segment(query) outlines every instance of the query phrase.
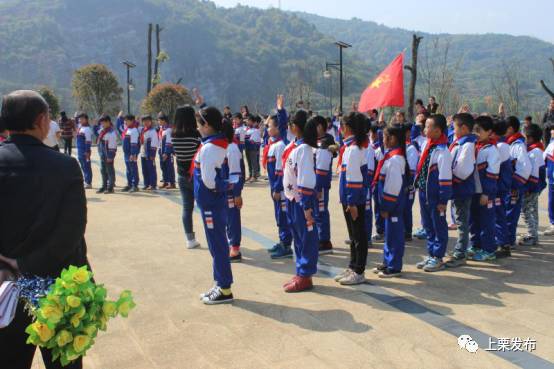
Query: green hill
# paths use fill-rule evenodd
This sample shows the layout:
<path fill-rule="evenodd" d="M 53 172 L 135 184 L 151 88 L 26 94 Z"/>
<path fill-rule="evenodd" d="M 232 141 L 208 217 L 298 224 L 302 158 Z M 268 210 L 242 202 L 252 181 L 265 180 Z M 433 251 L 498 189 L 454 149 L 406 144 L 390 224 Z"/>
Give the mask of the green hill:
<path fill-rule="evenodd" d="M 184 86 L 200 88 L 209 103 L 220 105 L 229 104 L 236 110 L 240 104 L 247 104 L 254 110 L 265 110 L 274 105 L 275 93 L 286 93 L 289 101 L 300 98 L 310 102 L 315 110 L 329 109 L 329 87 L 332 82 L 333 104 L 337 103 L 337 79 L 335 73 L 330 83 L 322 78 L 325 61 L 335 62 L 337 58 L 337 50 L 333 43 L 337 39 L 352 43 L 355 48 L 345 51 L 345 106 L 349 106 L 352 99 L 357 98 L 374 74 L 410 43 L 411 32 L 377 25 L 371 22 L 335 20 L 306 14 L 294 14 L 273 9 L 263 10 L 241 6 L 230 9 L 219 8 L 209 1 L 183 0 L 5 0 L 0 3 L 0 93 L 17 88 L 31 88 L 45 84 L 51 86 L 62 99 L 62 108 L 74 110 L 70 85 L 73 70 L 85 64 L 104 63 L 118 75 L 122 86 L 125 82 L 125 70 L 121 62 L 128 59 L 138 65 L 131 74 L 136 88 L 133 92 L 134 111 L 146 93 L 146 44 L 148 23 L 159 23 L 163 28 L 161 39 L 162 49 L 168 53 L 170 59 L 161 66 L 162 81 L 174 82 L 181 79 Z M 551 82 L 553 75 L 548 58 L 554 56 L 554 45 L 531 38 L 501 35 L 465 36 L 442 35 L 451 41 L 451 60 L 463 56 L 455 81 L 460 98 L 471 100 L 489 94 L 491 89 L 490 77 L 501 61 L 516 62 L 526 74 L 520 88 L 525 97 L 524 110 L 543 110 L 546 99 L 537 83 L 541 78 Z M 422 47 L 435 36 L 426 35 Z M 421 84 L 420 96 L 426 97 L 425 90 Z"/>

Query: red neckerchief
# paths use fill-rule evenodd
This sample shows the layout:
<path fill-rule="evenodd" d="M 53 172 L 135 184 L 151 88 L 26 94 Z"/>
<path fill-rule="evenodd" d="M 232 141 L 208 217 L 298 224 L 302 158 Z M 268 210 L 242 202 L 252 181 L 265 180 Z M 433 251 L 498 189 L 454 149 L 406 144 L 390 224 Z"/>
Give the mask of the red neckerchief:
<path fill-rule="evenodd" d="M 425 149 L 422 154 L 419 160 L 417 169 L 416 174 L 416 178 L 420 174 L 422 167 L 426 160 L 430 150 L 433 147 L 442 144 L 446 144 L 448 143 L 448 139 L 446 135 L 442 134 L 437 140 L 433 140 L 429 138 L 427 139 L 427 143 Z"/>
<path fill-rule="evenodd" d="M 458 140 L 458 138 L 454 138 L 456 139 L 451 143 L 449 147 L 449 151 L 452 152 L 452 151 L 454 148 L 454 147 L 458 145 L 459 138 Z"/>
<path fill-rule="evenodd" d="M 107 133 L 112 131 L 112 128 L 110 127 L 107 129 L 103 129 L 98 138 L 98 143 L 101 143 L 103 139 L 103 138 Z"/>
<path fill-rule="evenodd" d="M 379 162 L 377 167 L 373 181 L 372 186 L 375 186 L 379 180 L 380 173 L 385 162 L 387 160 L 394 156 L 399 155 L 404 155 L 404 151 L 400 148 L 396 148 L 396 149 L 389 150 Z"/>
<path fill-rule="evenodd" d="M 164 127 L 160 127 L 160 128 L 158 132 L 158 137 L 160 141 L 160 143 L 163 137 L 163 133 L 165 129 Z"/>
<path fill-rule="evenodd" d="M 297 142 L 295 141 L 287 147 L 284 151 L 282 157 L 282 167 L 285 168 L 286 162 L 288 158 L 291 153 L 297 146 Z"/>
<path fill-rule="evenodd" d="M 127 125 L 122 134 L 122 140 L 124 140 L 127 132 L 129 128 L 133 128 L 135 127 L 134 122 L 132 123 L 128 126 Z"/>
<path fill-rule="evenodd" d="M 545 148 L 543 143 L 541 142 L 536 142 L 536 143 L 529 145 L 528 144 L 527 151 L 529 152 L 536 148 L 540 148 L 539 149 L 544 152 Z"/>
<path fill-rule="evenodd" d="M 228 140 L 220 136 L 216 136 L 213 138 L 209 139 L 205 142 L 206 144 L 211 143 L 215 145 L 224 149 L 227 149 L 228 145 Z M 189 174 L 190 178 L 192 178 L 194 174 L 195 164 L 196 158 L 204 144 L 203 142 L 202 144 L 200 144 L 192 160 L 191 164 L 189 168 Z"/>
<path fill-rule="evenodd" d="M 151 127 L 149 128 L 143 127 L 143 129 L 140 136 L 140 140 L 141 144 L 144 144 L 145 141 L 144 138 L 145 133 L 151 129 L 153 128 Z"/>
<path fill-rule="evenodd" d="M 272 145 L 282 140 L 279 138 L 274 139 L 276 140 L 272 140 L 271 137 L 268 141 L 268 144 L 264 146 L 263 154 L 262 159 L 262 164 L 264 169 L 268 168 L 267 167 L 268 158 L 269 150 L 271 146 Z"/>
<path fill-rule="evenodd" d="M 477 154 L 484 148 L 489 145 L 493 145 L 496 146 L 497 142 L 498 141 L 491 138 L 490 137 L 487 141 L 481 142 L 476 142 L 475 147 L 475 154 L 477 158 Z"/>
<path fill-rule="evenodd" d="M 354 143 L 355 143 L 354 137 L 352 136 L 348 137 L 350 138 L 345 139 L 345 141 L 343 145 L 340 149 L 339 154 L 337 165 L 337 171 L 341 171 L 340 170 L 342 163 L 343 155 L 346 148 Z M 347 142 L 345 142 L 349 140 L 351 141 Z"/>
<path fill-rule="evenodd" d="M 515 141 L 518 139 L 523 138 L 525 137 L 519 132 L 516 133 L 507 138 L 506 142 L 510 145 Z"/>

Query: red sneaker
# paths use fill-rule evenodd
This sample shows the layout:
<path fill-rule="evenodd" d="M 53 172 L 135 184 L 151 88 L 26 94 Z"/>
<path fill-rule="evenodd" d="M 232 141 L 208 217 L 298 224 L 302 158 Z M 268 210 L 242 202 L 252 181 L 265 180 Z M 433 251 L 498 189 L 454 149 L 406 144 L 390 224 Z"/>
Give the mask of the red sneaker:
<path fill-rule="evenodd" d="M 304 277 L 298 276 L 298 277 L 285 287 L 284 290 L 285 292 L 290 293 L 303 292 L 301 291 L 311 290 L 313 287 L 312 278 L 310 277 Z"/>
<path fill-rule="evenodd" d="M 293 283 L 295 283 L 295 281 L 299 278 L 301 277 L 294 275 L 296 276 L 294 276 L 288 281 L 283 285 L 283 288 L 285 288 L 289 285 Z"/>

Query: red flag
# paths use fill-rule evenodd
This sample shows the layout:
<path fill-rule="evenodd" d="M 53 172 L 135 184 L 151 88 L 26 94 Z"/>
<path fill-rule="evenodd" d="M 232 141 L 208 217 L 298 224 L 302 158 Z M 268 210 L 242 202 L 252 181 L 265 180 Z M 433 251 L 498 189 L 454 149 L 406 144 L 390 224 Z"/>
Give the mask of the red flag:
<path fill-rule="evenodd" d="M 403 66 L 403 53 L 400 53 L 369 85 L 362 94 L 358 106 L 358 111 L 364 113 L 372 109 L 390 106 L 396 106 L 400 107 L 404 106 Z"/>

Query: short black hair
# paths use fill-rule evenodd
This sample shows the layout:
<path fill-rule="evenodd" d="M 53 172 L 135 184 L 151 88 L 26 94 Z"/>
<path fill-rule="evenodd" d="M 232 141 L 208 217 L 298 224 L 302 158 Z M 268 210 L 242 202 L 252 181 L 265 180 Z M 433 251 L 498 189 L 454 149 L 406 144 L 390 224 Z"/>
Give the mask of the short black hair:
<path fill-rule="evenodd" d="M 242 114 L 240 113 L 236 113 L 234 114 L 233 114 L 232 118 L 236 118 L 240 120 L 244 119 L 243 118 Z"/>
<path fill-rule="evenodd" d="M 247 119 L 249 121 L 256 122 L 256 117 L 254 115 L 250 114 L 248 114 Z"/>
<path fill-rule="evenodd" d="M 520 128 L 520 123 L 519 119 L 515 116 L 509 116 L 506 120 L 506 122 L 507 128 L 511 127 L 514 131 L 515 132 L 519 132 Z"/>
<path fill-rule="evenodd" d="M 79 114 L 77 118 L 85 118 L 87 120 L 89 119 L 88 114 L 84 113 L 80 113 L 82 114 Z"/>
<path fill-rule="evenodd" d="M 152 119 L 151 115 L 144 115 L 141 117 L 141 121 L 150 120 L 152 121 Z"/>
<path fill-rule="evenodd" d="M 16 132 L 21 132 L 34 129 L 36 120 L 40 114 L 48 113 L 49 107 L 44 98 L 37 92 L 30 90 L 16 90 L 3 97 L 0 116 L 1 126 L 5 129 Z"/>
<path fill-rule="evenodd" d="M 453 120 L 458 122 L 460 125 L 464 125 L 472 132 L 473 128 L 475 121 L 472 115 L 468 113 L 459 113 L 454 115 Z"/>
<path fill-rule="evenodd" d="M 535 124 L 531 124 L 525 128 L 525 136 L 533 138 L 535 142 L 539 142 L 541 140 L 543 133 L 539 125 Z"/>
<path fill-rule="evenodd" d="M 532 122 L 532 116 L 528 115 L 529 116 L 525 116 L 524 120 Z"/>
<path fill-rule="evenodd" d="M 221 112 L 217 108 L 213 107 L 206 107 L 208 108 L 202 109 L 197 113 L 202 117 L 199 119 L 199 123 L 202 125 L 206 124 L 213 128 L 218 133 L 222 131 L 222 127 L 223 123 L 222 122 L 223 118 Z"/>
<path fill-rule="evenodd" d="M 106 121 L 110 122 L 111 124 L 111 117 L 109 115 L 105 114 L 104 114 L 99 118 L 98 122 L 100 123 Z"/>
<path fill-rule="evenodd" d="M 131 114 L 127 114 L 124 118 L 124 120 L 130 121 L 134 121 L 135 120 L 135 116 Z"/>
<path fill-rule="evenodd" d="M 501 120 L 497 119 L 499 120 L 494 120 L 493 127 L 493 131 L 497 136 L 501 137 L 505 135 L 507 130 L 507 125 L 505 121 L 503 120 Z"/>
<path fill-rule="evenodd" d="M 232 123 L 227 119 L 223 119 L 222 130 L 222 132 L 225 137 L 229 143 L 232 143 L 234 139 L 234 130 L 232 126 Z"/>
<path fill-rule="evenodd" d="M 444 135 L 447 131 L 447 121 L 445 116 L 441 114 L 433 114 L 428 118 L 432 120 L 433 120 L 434 125 L 440 129 Z"/>
<path fill-rule="evenodd" d="M 484 115 L 477 117 L 475 120 L 474 125 L 478 126 L 485 131 L 489 131 L 493 129 L 493 125 L 494 125 L 493 119 L 489 116 L 482 116 Z"/>
<path fill-rule="evenodd" d="M 420 99 L 416 99 L 415 102 L 416 105 L 423 105 L 423 101 Z"/>
<path fill-rule="evenodd" d="M 314 116 L 313 115 L 312 119 L 316 125 L 316 127 L 321 126 L 326 131 L 328 127 L 328 123 L 326 119 L 322 116 L 318 115 Z"/>
<path fill-rule="evenodd" d="M 376 109 L 372 109 L 371 112 L 377 115 L 379 114 L 378 110 Z"/>

